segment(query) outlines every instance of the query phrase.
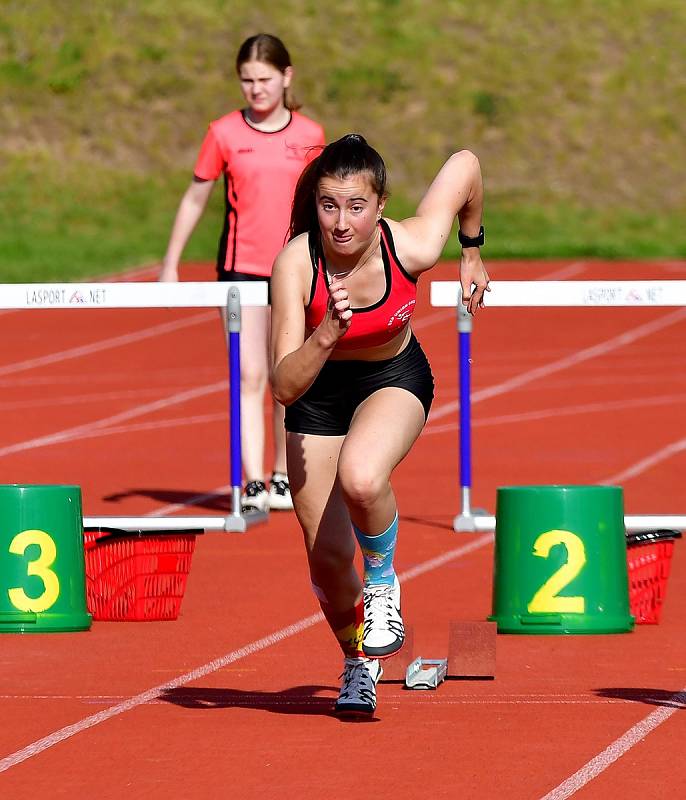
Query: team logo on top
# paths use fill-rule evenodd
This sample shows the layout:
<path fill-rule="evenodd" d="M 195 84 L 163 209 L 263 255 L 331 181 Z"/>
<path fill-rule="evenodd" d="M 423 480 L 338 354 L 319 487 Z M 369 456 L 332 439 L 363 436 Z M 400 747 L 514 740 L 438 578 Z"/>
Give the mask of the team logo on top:
<path fill-rule="evenodd" d="M 408 322 L 413 312 L 416 300 L 412 299 L 404 304 L 392 314 L 387 323 L 387 327 L 400 327 Z"/>
<path fill-rule="evenodd" d="M 309 145 L 304 145 L 294 141 L 284 140 L 285 152 L 286 158 L 295 160 L 304 161 L 306 158 L 310 149 L 311 149 Z"/>

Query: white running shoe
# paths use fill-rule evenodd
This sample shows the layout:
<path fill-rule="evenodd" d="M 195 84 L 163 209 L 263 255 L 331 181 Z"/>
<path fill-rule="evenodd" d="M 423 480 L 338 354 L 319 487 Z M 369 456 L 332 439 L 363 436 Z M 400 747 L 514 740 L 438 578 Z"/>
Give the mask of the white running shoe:
<path fill-rule="evenodd" d="M 271 477 L 269 493 L 269 505 L 270 509 L 279 510 L 293 510 L 293 505 L 288 478 L 286 474 L 275 472 Z"/>
<path fill-rule="evenodd" d="M 380 662 L 376 659 L 356 658 L 345 657 L 344 662 L 344 670 L 341 676 L 342 684 L 338 699 L 335 706 L 335 711 L 337 715 L 363 716 L 368 717 L 374 714 L 376 707 L 376 686 L 383 672 Z"/>
<path fill-rule="evenodd" d="M 364 615 L 364 635 L 362 649 L 366 656 L 376 658 L 388 657 L 400 650 L 404 642 L 405 635 L 403 621 L 401 616 L 400 593 L 400 585 L 396 575 L 393 584 L 374 584 L 363 587 Z"/>
<path fill-rule="evenodd" d="M 242 511 L 248 513 L 256 511 L 265 512 L 269 511 L 269 495 L 266 489 L 264 482 L 257 480 L 247 482 L 245 487 L 241 501 L 242 505 Z"/>

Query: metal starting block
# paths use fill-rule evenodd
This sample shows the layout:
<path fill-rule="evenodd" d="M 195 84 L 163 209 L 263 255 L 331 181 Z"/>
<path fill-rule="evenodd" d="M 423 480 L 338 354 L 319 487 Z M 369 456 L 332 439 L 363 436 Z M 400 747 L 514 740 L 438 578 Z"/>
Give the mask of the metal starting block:
<path fill-rule="evenodd" d="M 425 690 L 436 689 L 441 682 L 445 679 L 448 669 L 448 659 L 424 659 L 418 656 L 407 668 L 405 679 L 405 688 Z"/>

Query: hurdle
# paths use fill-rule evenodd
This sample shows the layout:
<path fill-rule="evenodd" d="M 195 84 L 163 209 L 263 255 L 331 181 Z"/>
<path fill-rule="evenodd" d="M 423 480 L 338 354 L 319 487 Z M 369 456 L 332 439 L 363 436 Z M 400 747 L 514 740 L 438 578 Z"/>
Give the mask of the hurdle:
<path fill-rule="evenodd" d="M 0 285 L 0 309 L 25 310 L 34 309 L 61 309 L 210 308 L 226 309 L 228 346 L 229 388 L 231 511 L 227 516 L 144 517 L 122 516 L 83 516 L 84 528 L 114 528 L 125 531 L 215 531 L 245 533 L 249 526 L 268 520 L 268 512 L 243 512 L 241 506 L 242 478 L 240 394 L 240 338 L 242 305 L 263 306 L 267 304 L 267 284 L 260 282 L 168 282 L 32 283 Z"/>
<path fill-rule="evenodd" d="M 686 307 L 686 280 L 614 281 L 492 281 L 486 299 L 488 307 L 587 307 Z M 494 532 L 496 525 L 496 517 L 481 509 L 472 509 L 471 498 L 472 483 L 471 412 L 471 361 L 470 356 L 473 319 L 462 302 L 461 284 L 457 281 L 433 281 L 430 287 L 430 302 L 433 307 L 456 307 L 458 339 L 460 509 L 453 521 L 453 531 L 458 532 Z M 624 515 L 626 532 L 642 531 L 652 528 L 686 528 L 686 514 L 653 514 L 649 515 Z"/>

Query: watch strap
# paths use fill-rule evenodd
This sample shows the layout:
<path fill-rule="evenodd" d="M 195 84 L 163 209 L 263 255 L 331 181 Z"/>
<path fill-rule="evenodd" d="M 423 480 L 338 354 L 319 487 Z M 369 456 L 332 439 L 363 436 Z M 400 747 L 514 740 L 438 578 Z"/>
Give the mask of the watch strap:
<path fill-rule="evenodd" d="M 463 234 L 461 230 L 458 231 L 458 240 L 462 247 L 479 247 L 484 245 L 485 239 L 484 227 L 482 225 L 477 236 L 475 237 L 469 237 Z"/>

